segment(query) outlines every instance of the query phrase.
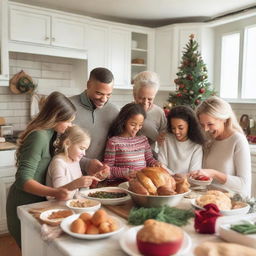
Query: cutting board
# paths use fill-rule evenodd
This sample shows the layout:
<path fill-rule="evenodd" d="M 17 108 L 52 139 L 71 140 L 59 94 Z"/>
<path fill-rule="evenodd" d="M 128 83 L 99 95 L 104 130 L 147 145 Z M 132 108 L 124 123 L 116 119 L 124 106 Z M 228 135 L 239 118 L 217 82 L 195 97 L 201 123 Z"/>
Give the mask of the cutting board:
<path fill-rule="evenodd" d="M 105 208 L 111 211 L 121 217 L 125 219 L 129 219 L 128 218 L 130 211 L 134 205 L 132 201 L 133 200 L 130 200 L 123 205 L 104 205 Z"/>

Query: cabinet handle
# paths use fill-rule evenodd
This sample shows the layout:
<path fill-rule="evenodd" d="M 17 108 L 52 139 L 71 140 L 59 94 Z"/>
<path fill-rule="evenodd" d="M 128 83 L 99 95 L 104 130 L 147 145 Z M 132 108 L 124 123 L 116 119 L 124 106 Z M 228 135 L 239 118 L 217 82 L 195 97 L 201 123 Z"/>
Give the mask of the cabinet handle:
<path fill-rule="evenodd" d="M 55 41 L 55 37 L 52 37 L 52 41 L 54 42 Z"/>
<path fill-rule="evenodd" d="M 45 40 L 49 40 L 49 37 L 47 36 L 46 35 Z"/>

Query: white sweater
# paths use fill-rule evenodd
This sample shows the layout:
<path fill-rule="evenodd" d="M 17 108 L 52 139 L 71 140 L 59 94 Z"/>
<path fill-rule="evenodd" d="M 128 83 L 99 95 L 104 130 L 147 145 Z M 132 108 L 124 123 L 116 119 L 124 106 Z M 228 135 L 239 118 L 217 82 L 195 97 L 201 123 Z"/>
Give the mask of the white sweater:
<path fill-rule="evenodd" d="M 212 169 L 225 173 L 227 176 L 227 180 L 225 184 L 221 185 L 224 189 L 226 188 L 241 194 L 244 196 L 250 196 L 251 192 L 251 162 L 250 151 L 248 143 L 245 136 L 241 133 L 235 132 L 234 134 L 226 139 L 218 141 L 219 140 L 215 140 L 208 154 L 204 156 L 203 164 L 203 168 Z"/>
<path fill-rule="evenodd" d="M 158 160 L 167 167 L 176 173 L 188 173 L 189 171 L 201 169 L 202 165 L 202 161 L 203 155 L 202 146 L 193 142 L 189 139 L 183 142 L 178 141 L 172 133 L 168 133 L 165 138 L 163 144 L 159 147 Z"/>

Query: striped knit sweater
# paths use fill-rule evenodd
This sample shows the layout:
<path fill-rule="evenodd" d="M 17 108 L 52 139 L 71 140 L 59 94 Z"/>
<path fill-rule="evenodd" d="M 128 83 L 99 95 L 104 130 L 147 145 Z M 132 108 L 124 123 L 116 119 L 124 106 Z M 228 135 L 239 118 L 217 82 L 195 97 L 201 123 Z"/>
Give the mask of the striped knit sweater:
<path fill-rule="evenodd" d="M 158 162 L 153 157 L 152 151 L 146 136 L 126 137 L 114 136 L 108 139 L 105 151 L 104 159 L 104 163 L 110 167 L 111 174 L 110 178 L 127 178 L 130 171 L 135 170 L 139 170 L 147 166 L 152 166 Z"/>

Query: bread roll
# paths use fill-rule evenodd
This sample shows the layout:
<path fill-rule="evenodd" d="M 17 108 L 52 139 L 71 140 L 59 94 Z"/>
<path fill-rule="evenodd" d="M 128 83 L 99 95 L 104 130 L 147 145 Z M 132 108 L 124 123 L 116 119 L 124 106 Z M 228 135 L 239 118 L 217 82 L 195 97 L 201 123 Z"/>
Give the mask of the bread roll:
<path fill-rule="evenodd" d="M 108 215 L 105 210 L 101 209 L 98 209 L 100 210 L 96 211 L 92 217 L 91 221 L 95 226 L 99 226 L 102 222 L 106 222 L 108 219 L 109 218 Z"/>
<path fill-rule="evenodd" d="M 148 191 L 150 195 L 155 195 L 157 191 L 157 188 L 149 177 L 148 177 L 142 172 L 140 171 L 136 173 L 136 176 L 140 182 Z"/>
<path fill-rule="evenodd" d="M 75 233 L 84 234 L 86 232 L 86 228 L 87 228 L 85 223 L 82 219 L 78 218 L 79 219 L 74 220 L 71 225 L 71 231 Z"/>

